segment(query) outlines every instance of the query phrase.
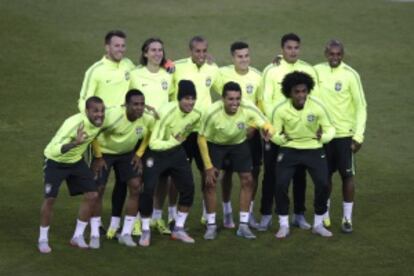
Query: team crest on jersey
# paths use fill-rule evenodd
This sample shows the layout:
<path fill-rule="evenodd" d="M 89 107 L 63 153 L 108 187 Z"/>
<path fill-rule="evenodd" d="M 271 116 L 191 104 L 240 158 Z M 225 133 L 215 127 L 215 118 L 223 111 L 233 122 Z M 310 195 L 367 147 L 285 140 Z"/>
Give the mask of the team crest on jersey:
<path fill-rule="evenodd" d="M 139 137 L 140 136 L 143 134 L 143 129 L 144 131 L 143 127 L 137 127 L 136 129 L 136 133 Z"/>
<path fill-rule="evenodd" d="M 50 193 L 52 189 L 52 185 L 50 183 L 46 183 L 45 186 L 45 194 L 49 194 Z"/>
<path fill-rule="evenodd" d="M 314 116 L 316 115 L 311 114 L 310 113 L 307 117 L 308 122 L 314 122 L 316 117 Z"/>
<path fill-rule="evenodd" d="M 129 72 L 125 72 L 125 79 L 127 82 L 130 78 L 130 73 Z"/>
<path fill-rule="evenodd" d="M 206 83 L 205 81 L 206 87 L 210 87 L 210 86 L 212 82 L 211 76 L 210 78 L 209 75 L 206 79 Z"/>
<path fill-rule="evenodd" d="M 243 122 L 239 122 L 238 124 L 237 122 L 237 127 L 240 129 L 245 129 L 245 124 Z"/>
<path fill-rule="evenodd" d="M 342 87 L 342 83 L 339 81 L 335 83 L 335 91 L 337 91 L 337 92 L 341 91 Z"/>
<path fill-rule="evenodd" d="M 165 80 L 163 80 L 161 84 L 163 90 L 167 90 L 168 88 L 168 82 Z"/>
<path fill-rule="evenodd" d="M 252 94 L 253 92 L 253 90 L 254 88 L 252 84 L 248 84 L 246 87 L 246 91 L 248 94 Z"/>
<path fill-rule="evenodd" d="M 152 158 L 148 158 L 146 161 L 146 166 L 149 168 L 153 167 L 154 163 L 154 159 Z"/>
<path fill-rule="evenodd" d="M 283 153 L 279 153 L 277 157 L 277 162 L 281 162 L 283 160 L 284 154 Z"/>

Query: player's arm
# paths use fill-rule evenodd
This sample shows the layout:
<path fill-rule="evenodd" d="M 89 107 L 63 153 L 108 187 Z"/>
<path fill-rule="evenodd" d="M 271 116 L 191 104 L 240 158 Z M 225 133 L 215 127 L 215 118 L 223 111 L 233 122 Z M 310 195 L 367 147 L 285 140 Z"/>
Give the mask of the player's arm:
<path fill-rule="evenodd" d="M 333 139 L 335 135 L 335 128 L 333 125 L 329 115 L 327 111 L 324 107 L 321 107 L 319 118 L 320 129 L 318 129 L 316 135 L 318 139 L 323 144 L 327 143 Z"/>
<path fill-rule="evenodd" d="M 275 144 L 279 145 L 283 145 L 288 142 L 289 138 L 287 134 L 284 130 L 284 124 L 281 112 L 277 112 L 278 107 L 275 107 L 272 118 L 273 134 L 271 138 L 271 139 Z"/>
<path fill-rule="evenodd" d="M 167 150 L 174 147 L 182 143 L 181 142 L 178 138 L 177 140 L 177 135 L 179 136 L 179 134 L 172 135 L 167 135 L 166 132 L 168 125 L 167 127 L 163 120 L 167 120 L 167 116 L 159 120 L 155 123 L 154 129 L 150 138 L 150 144 L 157 148 L 157 150 Z"/>
<path fill-rule="evenodd" d="M 218 174 L 219 172 L 213 165 L 210 158 L 209 153 L 207 141 L 205 137 L 205 136 L 199 134 L 197 140 L 201 155 L 204 165 L 205 171 L 206 185 L 213 185 L 216 183 Z"/>
<path fill-rule="evenodd" d="M 87 134 L 84 130 L 84 126 L 82 122 L 78 127 L 77 130 L 77 134 L 74 140 L 68 143 L 62 145 L 60 150 L 63 155 L 65 153 L 76 147 L 84 142 L 87 136 Z"/>
<path fill-rule="evenodd" d="M 355 124 L 355 133 L 352 139 L 360 146 L 363 142 L 365 129 L 366 125 L 367 115 L 367 106 L 362 86 L 360 79 L 358 75 L 356 75 L 352 82 L 350 87 L 352 95 L 354 107 L 356 112 Z"/>
<path fill-rule="evenodd" d="M 271 66 L 267 68 L 266 68 L 263 74 L 263 77 L 261 85 L 262 89 L 262 97 L 263 109 L 265 114 L 269 119 L 271 116 L 273 102 L 274 84 L 272 79 L 271 78 L 270 72 L 272 67 Z"/>
<path fill-rule="evenodd" d="M 86 101 L 89 97 L 94 96 L 98 85 L 97 76 L 95 75 L 91 67 L 85 74 L 84 81 L 83 79 L 82 87 L 80 92 L 80 96 L 78 102 L 78 108 L 82 113 L 85 109 L 85 105 Z"/>
<path fill-rule="evenodd" d="M 100 146 L 97 138 L 96 138 L 92 141 L 91 145 L 93 152 L 94 157 L 95 157 L 91 165 L 91 168 L 94 173 L 95 173 L 95 177 L 97 177 L 101 176 L 103 169 L 107 169 L 107 165 L 102 153 L 101 148 Z"/>
<path fill-rule="evenodd" d="M 212 85 L 211 91 L 212 89 L 217 95 L 221 96 L 222 92 L 222 90 L 223 86 L 224 86 L 222 73 L 219 70 L 217 74 Z"/>

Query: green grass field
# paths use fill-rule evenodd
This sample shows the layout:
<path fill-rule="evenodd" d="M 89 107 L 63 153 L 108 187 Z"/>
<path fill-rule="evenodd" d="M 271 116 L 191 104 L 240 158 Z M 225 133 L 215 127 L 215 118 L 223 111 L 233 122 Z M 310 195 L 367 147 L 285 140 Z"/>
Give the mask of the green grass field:
<path fill-rule="evenodd" d="M 0 2 L 1 19 L 0 84 L 0 125 L 1 149 L 0 180 L 0 275 L 111 275 L 115 274 L 184 275 L 413 275 L 414 240 L 413 235 L 414 161 L 412 148 L 414 137 L 413 87 L 414 4 L 380 0 L 331 1 L 327 0 L 276 1 L 214 0 L 202 2 L 186 0 L 174 1 L 119 1 L 5 0 Z M 84 71 L 103 55 L 103 37 L 107 30 L 121 28 L 128 33 L 128 57 L 137 62 L 140 44 L 149 36 L 158 36 L 164 40 L 168 57 L 176 59 L 188 56 L 187 43 L 192 35 L 201 34 L 210 40 L 210 51 L 221 66 L 230 63 L 229 44 L 236 40 L 246 40 L 251 46 L 253 65 L 262 70 L 279 50 L 279 39 L 284 33 L 294 31 L 302 37 L 302 58 L 313 64 L 323 61 L 323 45 L 329 38 L 338 38 L 346 44 L 346 61 L 358 71 L 362 78 L 368 104 L 368 120 L 366 140 L 358 157 L 358 182 L 354 221 L 355 232 L 351 235 L 340 234 L 341 203 L 340 186 L 337 178 L 333 199 L 333 239 L 323 239 L 296 228 L 288 239 L 279 242 L 273 236 L 277 228 L 276 218 L 271 232 L 259 233 L 256 241 L 241 240 L 231 231 L 221 231 L 218 240 L 207 242 L 202 239 L 203 229 L 198 222 L 201 214 L 200 194 L 197 188 L 195 205 L 188 220 L 191 234 L 197 239 L 194 246 L 171 241 L 154 233 L 152 247 L 131 249 L 105 240 L 102 249 L 97 251 L 81 251 L 69 247 L 68 242 L 72 234 L 80 198 L 70 198 L 65 187 L 61 189 L 50 234 L 50 241 L 54 251 L 48 256 L 40 255 L 36 248 L 38 234 L 39 210 L 42 199 L 42 151 L 64 119 L 77 111 L 77 102 Z M 312 221 L 312 189 L 308 189 L 307 218 Z M 108 224 L 110 203 L 107 197 L 103 219 Z M 258 216 L 260 195 L 255 209 Z"/>

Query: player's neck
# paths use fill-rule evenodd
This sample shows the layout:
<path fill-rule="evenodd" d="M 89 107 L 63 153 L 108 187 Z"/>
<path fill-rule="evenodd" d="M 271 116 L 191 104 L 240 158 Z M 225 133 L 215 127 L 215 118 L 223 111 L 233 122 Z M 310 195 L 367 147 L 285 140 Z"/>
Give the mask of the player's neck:
<path fill-rule="evenodd" d="M 152 73 L 156 73 L 160 70 L 160 66 L 155 64 L 148 63 L 146 67 L 147 67 L 148 71 L 150 71 Z"/>
<path fill-rule="evenodd" d="M 249 71 L 249 69 L 248 68 L 244 69 L 239 68 L 235 67 L 235 69 L 236 73 L 240 75 L 244 75 L 248 73 Z"/>

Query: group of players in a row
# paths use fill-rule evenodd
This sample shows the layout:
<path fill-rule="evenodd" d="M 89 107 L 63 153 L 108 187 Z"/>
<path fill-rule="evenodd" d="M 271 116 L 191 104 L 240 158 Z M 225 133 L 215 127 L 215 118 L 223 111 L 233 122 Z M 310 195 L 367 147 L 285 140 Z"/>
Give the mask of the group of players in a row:
<path fill-rule="evenodd" d="M 132 235 L 140 236 L 138 244 L 142 246 L 150 246 L 152 227 L 174 239 L 193 244 L 194 240 L 185 229 L 185 224 L 194 196 L 194 182 L 190 162 L 194 159 L 200 173 L 203 198 L 203 211 L 202 222 L 207 226 L 203 239 L 212 240 L 217 237 L 216 208 L 216 186 L 219 181 L 222 185 L 223 209 L 223 227 L 234 228 L 231 201 L 232 172 L 238 172 L 240 179 L 240 215 L 237 235 L 249 239 L 257 238 L 250 228 L 267 231 L 272 222 L 272 208 L 274 199 L 280 226 L 275 238 L 286 238 L 289 234 L 291 224 L 324 237 L 331 237 L 329 211 L 332 174 L 338 170 L 343 182 L 343 217 L 341 227 L 343 232 L 352 232 L 352 213 L 354 193 L 354 165 L 353 154 L 359 150 L 363 141 L 366 121 L 366 103 L 359 76 L 352 68 L 343 62 L 344 48 L 341 42 L 331 39 L 324 48 L 327 61 L 313 67 L 299 59 L 300 38 L 292 33 L 284 35 L 281 40 L 281 52 L 262 74 L 250 65 L 249 45 L 241 41 L 231 44 L 232 65 L 217 68 L 208 52 L 208 43 L 203 37 L 195 36 L 189 42 L 190 57 L 173 62 L 166 60 L 163 41 L 152 37 L 143 43 L 139 67 L 124 57 L 126 48 L 126 35 L 121 31 L 111 31 L 105 37 L 105 56 L 87 70 L 80 94 L 79 105 L 80 113 L 67 119 L 45 149 L 44 184 L 45 197 L 41 209 L 41 220 L 38 250 L 44 254 L 52 251 L 47 240 L 52 211 L 61 184 L 65 179 L 71 195 L 84 194 L 71 244 L 77 248 L 100 248 L 102 197 L 112 167 L 115 173 L 115 183 L 112 195 L 112 218 L 106 234 L 109 239 L 117 236 L 120 243 L 132 247 L 137 245 Z M 310 175 L 315 185 L 314 222 L 312 227 L 305 219 L 306 170 Z M 262 160 L 264 164 L 261 204 L 261 220 L 257 223 L 252 212 Z M 293 179 L 294 216 L 290 223 L 288 186 Z M 168 227 L 162 218 L 163 204 L 168 193 Z M 89 245 L 85 242 L 84 231 L 90 221 L 91 235 Z M 84 157 L 91 147 L 93 157 L 90 167 Z M 217 92 L 222 98 L 213 103 L 210 91 Z M 125 201 L 125 214 L 121 230 L 121 216 Z"/>

